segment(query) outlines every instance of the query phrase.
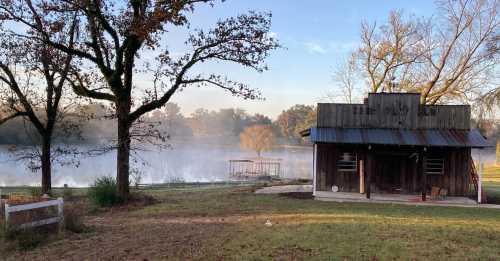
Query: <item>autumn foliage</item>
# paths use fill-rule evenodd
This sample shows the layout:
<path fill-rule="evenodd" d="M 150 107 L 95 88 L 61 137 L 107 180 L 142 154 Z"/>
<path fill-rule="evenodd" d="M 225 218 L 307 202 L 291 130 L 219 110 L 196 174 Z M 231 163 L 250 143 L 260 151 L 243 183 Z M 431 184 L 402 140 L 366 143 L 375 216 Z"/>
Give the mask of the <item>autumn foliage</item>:
<path fill-rule="evenodd" d="M 244 129 L 244 130 L 240 135 L 240 145 L 243 149 L 252 150 L 256 152 L 259 158 L 261 156 L 261 152 L 266 151 L 271 149 L 274 143 L 274 135 L 272 129 L 270 125 L 254 125 Z"/>

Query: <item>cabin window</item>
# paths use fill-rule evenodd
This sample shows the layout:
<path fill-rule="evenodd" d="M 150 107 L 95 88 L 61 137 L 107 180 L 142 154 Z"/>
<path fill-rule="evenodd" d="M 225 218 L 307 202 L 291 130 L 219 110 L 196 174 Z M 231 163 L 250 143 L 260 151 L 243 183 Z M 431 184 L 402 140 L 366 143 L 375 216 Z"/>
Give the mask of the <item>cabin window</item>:
<path fill-rule="evenodd" d="M 356 172 L 357 170 L 357 156 L 355 153 L 349 152 L 344 152 L 339 155 L 339 156 L 337 160 L 337 167 L 338 171 L 345 172 Z"/>
<path fill-rule="evenodd" d="M 444 174 L 444 159 L 442 158 L 437 157 L 433 157 L 431 158 L 427 158 L 425 162 L 425 174 L 437 175 L 441 175 Z"/>

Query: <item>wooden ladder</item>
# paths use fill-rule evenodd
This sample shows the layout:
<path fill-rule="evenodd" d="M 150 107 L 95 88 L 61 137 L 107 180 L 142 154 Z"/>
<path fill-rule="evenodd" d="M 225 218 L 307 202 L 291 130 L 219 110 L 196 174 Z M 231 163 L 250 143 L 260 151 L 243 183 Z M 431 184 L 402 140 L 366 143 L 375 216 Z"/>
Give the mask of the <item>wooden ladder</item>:
<path fill-rule="evenodd" d="M 471 195 L 476 196 L 477 196 L 478 190 L 478 176 L 477 172 L 476 167 L 473 160 L 471 159 L 469 160 L 470 164 L 470 176 L 471 182 L 472 187 L 470 187 L 471 192 L 470 190 Z M 487 203 L 487 195 L 485 190 L 483 188 L 482 190 L 482 196 L 481 194 L 482 203 Z"/>
<path fill-rule="evenodd" d="M 470 169 L 470 173 L 469 173 L 472 185 L 472 191 L 470 191 L 472 195 L 476 194 L 477 196 L 478 188 L 478 176 L 474 162 L 471 157 L 470 161 L 469 159 Z"/>

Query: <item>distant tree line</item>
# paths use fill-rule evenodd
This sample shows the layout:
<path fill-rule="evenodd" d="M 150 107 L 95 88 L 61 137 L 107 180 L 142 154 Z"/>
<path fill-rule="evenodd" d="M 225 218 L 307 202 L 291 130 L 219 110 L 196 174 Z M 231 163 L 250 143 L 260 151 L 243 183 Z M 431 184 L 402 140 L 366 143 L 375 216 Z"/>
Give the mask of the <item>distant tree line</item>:
<path fill-rule="evenodd" d="M 154 128 L 168 137 L 170 141 L 188 141 L 192 139 L 200 139 L 206 142 L 229 144 L 235 144 L 239 142 L 239 138 L 244 129 L 256 125 L 269 125 L 278 144 L 300 144 L 305 142 L 300 136 L 299 132 L 314 125 L 316 121 L 316 110 L 314 106 L 297 104 L 281 112 L 275 121 L 268 116 L 260 114 L 251 114 L 240 108 L 229 108 L 211 111 L 202 108 L 195 110 L 191 115 L 186 116 L 181 113 L 181 108 L 175 103 L 169 102 L 161 109 L 148 114 L 143 118 L 144 122 L 154 124 Z M 70 134 L 60 132 L 59 128 L 54 131 L 54 143 L 77 144 L 103 144 L 116 138 L 116 122 L 112 118 L 112 112 L 110 107 L 99 103 L 77 105 L 70 115 L 61 120 L 73 123 L 78 122 L 78 131 Z M 15 118 L 4 124 L 0 130 L 0 144 L 15 145 L 38 145 L 39 136 L 30 124 L 23 118 Z"/>

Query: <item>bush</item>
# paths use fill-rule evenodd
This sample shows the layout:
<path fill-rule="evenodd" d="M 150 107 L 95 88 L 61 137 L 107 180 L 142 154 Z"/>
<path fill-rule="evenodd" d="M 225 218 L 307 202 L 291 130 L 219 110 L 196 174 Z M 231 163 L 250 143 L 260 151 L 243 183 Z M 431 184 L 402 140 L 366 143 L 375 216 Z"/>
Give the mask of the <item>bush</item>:
<path fill-rule="evenodd" d="M 93 185 L 89 188 L 88 195 L 90 200 L 93 204 L 101 207 L 110 206 L 114 205 L 121 202 L 121 201 L 117 193 L 117 185 L 116 181 L 113 177 L 105 176 L 104 177 L 100 177 L 96 179 Z"/>

